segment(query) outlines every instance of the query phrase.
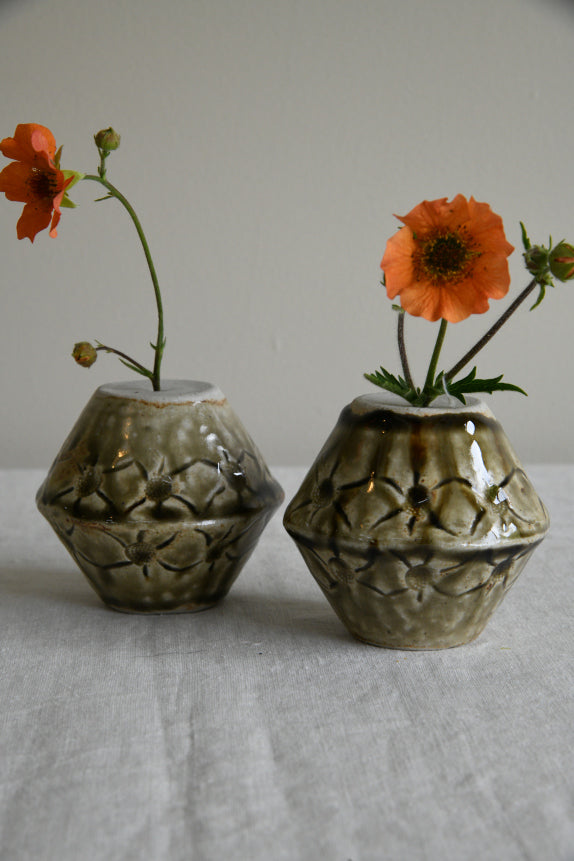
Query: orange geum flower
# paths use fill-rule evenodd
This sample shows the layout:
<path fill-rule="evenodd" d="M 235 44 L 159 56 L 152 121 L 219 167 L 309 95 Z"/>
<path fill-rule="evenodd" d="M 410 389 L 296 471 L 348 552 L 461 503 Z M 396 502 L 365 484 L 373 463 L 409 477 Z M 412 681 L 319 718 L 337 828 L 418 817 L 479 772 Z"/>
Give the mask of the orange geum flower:
<path fill-rule="evenodd" d="M 71 172 L 59 170 L 55 139 L 50 130 L 38 124 L 18 124 L 13 138 L 5 138 L 0 144 L 0 151 L 5 157 L 15 159 L 0 172 L 0 192 L 4 192 L 7 199 L 25 203 L 24 209 L 17 224 L 17 235 L 19 239 L 27 237 L 33 242 L 37 233 L 50 225 L 50 236 L 54 238 L 57 234 L 57 226 L 60 219 L 60 207 L 63 203 L 66 191 L 78 176 Z"/>
<path fill-rule="evenodd" d="M 452 322 L 459 322 L 472 314 L 486 312 L 489 307 L 489 298 L 502 299 L 508 292 L 510 280 L 507 258 L 514 249 L 506 240 L 501 218 L 491 210 L 490 206 L 459 194 L 450 202 L 445 198 L 420 203 L 405 216 L 395 216 L 405 225 L 388 241 L 381 264 L 388 296 L 391 300 L 399 295 L 402 308 L 408 313 L 432 321 L 442 319 Z"/>

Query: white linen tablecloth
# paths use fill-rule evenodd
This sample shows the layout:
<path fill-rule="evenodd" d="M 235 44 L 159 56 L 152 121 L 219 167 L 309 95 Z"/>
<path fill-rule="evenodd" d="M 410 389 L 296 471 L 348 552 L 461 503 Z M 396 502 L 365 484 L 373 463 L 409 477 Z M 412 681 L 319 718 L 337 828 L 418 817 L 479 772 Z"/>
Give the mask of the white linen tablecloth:
<path fill-rule="evenodd" d="M 34 494 L 44 475 L 37 470 L 0 472 L 0 854 L 1 861 L 386 861 L 556 861 L 574 858 L 574 781 L 573 562 L 574 466 L 538 466 L 527 470 L 552 515 L 551 531 L 479 639 L 467 646 L 440 652 L 399 652 L 359 644 L 348 635 L 313 581 L 277 513 L 225 602 L 205 613 L 171 616 L 130 616 L 111 611 L 102 604 L 34 506 Z M 303 469 L 285 468 L 273 470 L 290 500 L 304 475 Z"/>

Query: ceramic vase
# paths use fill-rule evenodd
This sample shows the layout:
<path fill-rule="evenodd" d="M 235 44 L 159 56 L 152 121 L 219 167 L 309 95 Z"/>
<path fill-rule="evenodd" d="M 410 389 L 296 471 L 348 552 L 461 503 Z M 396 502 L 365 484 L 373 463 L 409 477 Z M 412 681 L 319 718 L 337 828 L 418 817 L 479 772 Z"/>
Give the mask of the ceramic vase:
<path fill-rule="evenodd" d="M 284 496 L 282 490 L 270 474 L 261 455 L 220 390 L 208 383 L 189 381 L 166 381 L 157 393 L 145 382 L 116 383 L 97 388 L 63 445 L 37 495 L 37 505 L 102 600 L 113 609 L 135 612 L 172 612 L 195 611 L 209 608 L 225 596 L 255 547 L 261 532 Z"/>
<path fill-rule="evenodd" d="M 336 425 L 285 513 L 284 525 L 296 543 L 308 567 L 339 618 L 355 637 L 373 645 L 403 649 L 439 649 L 465 644 L 478 636 L 549 528 L 548 515 L 499 423 L 485 404 L 474 400 L 465 405 L 417 408 L 377 393 L 357 398 L 343 410 Z"/>

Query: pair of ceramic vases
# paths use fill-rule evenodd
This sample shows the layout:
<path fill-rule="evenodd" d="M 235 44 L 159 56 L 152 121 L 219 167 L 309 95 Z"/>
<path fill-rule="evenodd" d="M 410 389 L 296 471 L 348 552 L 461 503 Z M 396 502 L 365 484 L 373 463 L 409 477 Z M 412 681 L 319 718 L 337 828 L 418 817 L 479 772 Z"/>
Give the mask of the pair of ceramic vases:
<path fill-rule="evenodd" d="M 549 527 L 548 515 L 497 420 L 482 402 L 415 408 L 382 393 L 358 397 L 346 408 L 285 513 L 284 523 L 325 596 L 352 635 L 370 644 L 401 649 L 439 649 L 463 644 L 477 637 Z M 283 491 L 271 475 L 261 455 L 220 391 L 207 383 L 167 381 L 160 392 L 153 392 L 146 383 L 117 383 L 97 389 L 66 440 L 38 494 L 36 503 L 102 600 L 114 609 L 132 612 L 185 612 L 209 608 L 225 596 L 254 548 L 268 520 L 283 500 Z"/>

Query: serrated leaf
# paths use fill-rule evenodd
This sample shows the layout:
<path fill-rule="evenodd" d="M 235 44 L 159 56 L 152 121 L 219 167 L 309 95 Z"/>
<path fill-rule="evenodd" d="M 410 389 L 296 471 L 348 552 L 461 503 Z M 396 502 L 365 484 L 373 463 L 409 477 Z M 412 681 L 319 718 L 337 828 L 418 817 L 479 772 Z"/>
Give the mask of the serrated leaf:
<path fill-rule="evenodd" d="M 462 394 L 477 393 L 487 393 L 491 394 L 495 391 L 514 391 L 527 395 L 527 393 L 520 387 L 510 383 L 502 382 L 503 374 L 493 378 L 481 379 L 476 377 L 477 368 L 475 366 L 468 375 L 460 380 L 447 382 L 447 387 L 448 393 L 458 398 L 464 403 L 466 403 Z M 443 379 L 444 375 L 441 373 L 437 378 L 437 382 Z"/>
<path fill-rule="evenodd" d="M 363 374 L 367 380 L 375 385 L 401 397 L 411 403 L 415 401 L 418 396 L 419 392 L 408 385 L 401 377 L 397 378 L 381 366 L 380 370 L 370 374 Z"/>

